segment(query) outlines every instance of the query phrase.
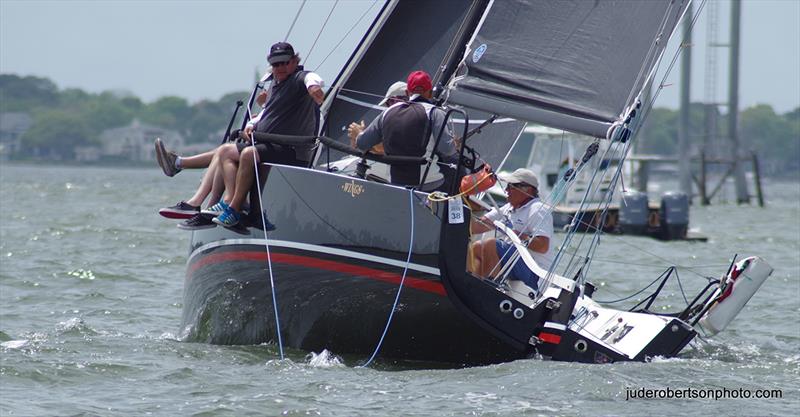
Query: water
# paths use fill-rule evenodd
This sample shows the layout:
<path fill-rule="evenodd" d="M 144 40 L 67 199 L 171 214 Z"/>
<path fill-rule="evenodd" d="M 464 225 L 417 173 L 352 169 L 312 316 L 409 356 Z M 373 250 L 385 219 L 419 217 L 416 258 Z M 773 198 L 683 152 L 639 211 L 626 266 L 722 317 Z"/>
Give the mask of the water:
<path fill-rule="evenodd" d="M 690 297 L 706 283 L 702 275 L 717 276 L 725 271 L 733 253 L 762 255 L 776 270 L 727 330 L 705 343 L 692 343 L 679 358 L 608 365 L 587 365 L 529 360 L 469 369 L 426 369 L 418 364 L 391 365 L 384 363 L 369 369 L 352 367 L 353 360 L 327 352 L 288 351 L 287 359 L 280 361 L 277 346 L 217 346 L 179 341 L 183 275 L 189 235 L 156 214 L 156 209 L 187 197 L 199 180 L 199 172 L 185 172 L 170 180 L 157 169 L 135 169 L 17 166 L 0 165 L 0 201 L 4 214 L 0 223 L 0 415 L 286 415 L 367 416 L 671 415 L 681 412 L 722 415 L 797 415 L 800 398 L 800 182 L 766 183 L 767 208 L 727 205 L 692 208 L 692 228 L 710 237 L 709 243 L 661 242 L 645 238 L 606 236 L 592 268 L 598 299 L 610 300 L 637 291 L 672 263 L 690 267 L 680 269 L 681 283 Z M 782 389 L 781 399 L 626 399 L 627 388 Z M 676 310 L 684 304 L 680 289 L 674 282 L 665 288 L 663 308 Z"/>

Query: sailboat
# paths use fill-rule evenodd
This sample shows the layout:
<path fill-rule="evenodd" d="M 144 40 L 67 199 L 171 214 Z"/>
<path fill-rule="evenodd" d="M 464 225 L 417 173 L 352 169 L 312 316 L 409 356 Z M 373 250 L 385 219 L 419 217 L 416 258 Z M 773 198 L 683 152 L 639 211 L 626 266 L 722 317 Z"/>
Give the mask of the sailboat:
<path fill-rule="evenodd" d="M 465 201 L 456 184 L 443 194 L 426 174 L 416 188 L 393 185 L 370 166 L 399 163 L 435 166 L 434 157 L 395 157 L 356 152 L 347 146 L 346 127 L 351 121 L 370 120 L 381 111 L 375 105 L 385 88 L 415 69 L 432 72 L 437 97 L 462 140 L 460 167 L 477 172 L 483 163 L 500 168 L 528 121 L 629 145 L 645 111 L 639 94 L 651 81 L 669 38 L 688 5 L 685 0 L 631 1 L 622 0 L 526 1 L 457 0 L 436 2 L 388 0 L 326 94 L 315 162 L 309 168 L 261 164 L 262 206 L 277 229 L 267 233 L 252 227 L 245 234 L 220 227 L 193 232 L 186 269 L 182 323 L 185 339 L 220 344 L 255 344 L 270 342 L 305 351 L 328 351 L 348 357 L 365 358 L 372 353 L 388 360 L 421 360 L 463 365 L 495 363 L 539 356 L 556 360 L 587 362 L 643 361 L 656 356 L 676 356 L 701 330 L 709 334 L 723 330 L 773 270 L 763 260 L 754 256 L 734 262 L 720 279 L 709 284 L 685 310 L 668 315 L 648 310 L 671 274 L 665 274 L 658 289 L 633 311 L 616 310 L 593 301 L 589 257 L 575 257 L 578 248 L 566 241 L 549 271 L 539 267 L 523 247 L 517 259 L 541 277 L 539 293 L 514 280 L 478 278 L 467 271 L 471 236 L 470 219 L 485 201 L 480 194 Z M 496 229 L 518 248 L 524 243 L 499 221 Z M 584 169 L 597 151 L 597 146 L 588 146 L 575 170 Z M 357 170 L 342 169 L 335 162 L 355 156 L 359 159 Z M 574 172 L 559 178 L 569 188 Z M 259 140 L 285 141 L 289 139 L 264 135 Z"/>

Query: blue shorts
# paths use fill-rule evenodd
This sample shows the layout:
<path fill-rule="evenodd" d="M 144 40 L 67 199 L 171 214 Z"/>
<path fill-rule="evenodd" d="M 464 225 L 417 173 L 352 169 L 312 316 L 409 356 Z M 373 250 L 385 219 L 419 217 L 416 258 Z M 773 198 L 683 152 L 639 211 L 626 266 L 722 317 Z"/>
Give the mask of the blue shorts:
<path fill-rule="evenodd" d="M 521 281 L 533 289 L 538 292 L 538 283 L 539 277 L 535 274 L 527 267 L 522 259 L 518 259 L 513 266 L 509 275 L 509 279 L 515 279 Z M 507 242 L 498 239 L 496 242 L 496 248 L 500 264 L 503 265 L 508 262 L 512 255 L 516 253 L 517 249 Z"/>

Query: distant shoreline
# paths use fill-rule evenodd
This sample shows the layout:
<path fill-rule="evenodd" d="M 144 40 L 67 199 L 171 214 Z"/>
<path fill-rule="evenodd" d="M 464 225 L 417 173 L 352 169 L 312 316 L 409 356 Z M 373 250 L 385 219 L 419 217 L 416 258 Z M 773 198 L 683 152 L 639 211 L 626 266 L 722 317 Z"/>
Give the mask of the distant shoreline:
<path fill-rule="evenodd" d="M 131 161 L 84 162 L 74 161 L 23 160 L 0 160 L 0 166 L 29 166 L 31 167 L 44 164 L 48 166 L 53 166 L 97 168 L 126 168 L 159 169 L 156 161 L 147 162 Z M 764 180 L 782 182 L 798 182 L 800 185 L 800 171 L 794 171 L 778 175 L 763 176 Z M 659 179 L 656 175 L 653 180 L 657 181 Z"/>

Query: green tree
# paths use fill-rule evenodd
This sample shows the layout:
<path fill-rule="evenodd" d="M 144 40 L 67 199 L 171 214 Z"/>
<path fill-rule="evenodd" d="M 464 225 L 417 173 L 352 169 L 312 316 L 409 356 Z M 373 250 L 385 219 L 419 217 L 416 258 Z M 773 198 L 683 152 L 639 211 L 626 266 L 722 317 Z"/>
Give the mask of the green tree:
<path fill-rule="evenodd" d="M 678 118 L 678 112 L 674 110 L 659 108 L 651 110 L 641 129 L 641 136 L 635 139 L 641 141 L 638 145 L 637 152 L 645 154 L 672 155 L 676 153 L 677 148 L 678 128 L 677 124 Z"/>
<path fill-rule="evenodd" d="M 30 156 L 39 157 L 47 159 L 66 160 L 74 159 L 76 147 L 98 144 L 84 117 L 77 113 L 60 110 L 38 111 L 34 116 L 34 121 L 32 127 L 24 133 L 21 139 L 25 145 L 23 151 Z"/>
<path fill-rule="evenodd" d="M 75 111 L 85 119 L 89 127 L 94 131 L 98 133 L 110 128 L 120 127 L 129 124 L 136 115 L 137 112 L 126 106 L 121 99 L 108 92 L 105 92 L 99 95 L 91 97 L 84 102 L 76 105 Z"/>
<path fill-rule="evenodd" d="M 770 105 L 761 104 L 747 109 L 740 113 L 740 134 L 743 139 L 758 155 L 766 173 L 773 174 L 781 174 L 787 171 L 796 171 L 800 169 L 798 161 L 800 157 L 800 130 L 797 126 L 797 121 L 791 120 L 795 113 L 791 112 L 783 116 L 778 116 Z"/>
<path fill-rule="evenodd" d="M 11 74 L 0 74 L 0 112 L 27 111 L 30 109 L 40 107 L 51 107 L 58 104 L 58 88 L 53 82 L 47 79 L 32 76 L 22 77 Z"/>
<path fill-rule="evenodd" d="M 186 99 L 172 96 L 163 97 L 150 104 L 146 105 L 140 115 L 142 121 L 154 125 L 177 130 L 185 135 L 189 125 L 189 121 L 192 114 L 192 110 Z"/>

